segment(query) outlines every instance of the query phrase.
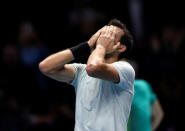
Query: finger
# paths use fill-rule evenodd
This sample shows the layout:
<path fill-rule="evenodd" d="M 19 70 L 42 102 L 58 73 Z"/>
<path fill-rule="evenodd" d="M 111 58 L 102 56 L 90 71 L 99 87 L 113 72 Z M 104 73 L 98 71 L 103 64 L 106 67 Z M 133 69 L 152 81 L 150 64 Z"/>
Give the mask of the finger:
<path fill-rule="evenodd" d="M 98 38 L 102 33 L 102 31 L 104 31 L 106 27 L 105 25 L 104 27 L 103 27 L 96 32 L 93 36 L 94 37 L 92 38 L 97 40 Z"/>
<path fill-rule="evenodd" d="M 103 27 L 98 31 L 100 31 L 104 30 L 107 26 L 107 25 Z"/>
<path fill-rule="evenodd" d="M 105 34 L 108 34 L 110 29 L 110 26 L 107 26 L 105 30 Z"/>
<path fill-rule="evenodd" d="M 101 33 L 101 31 L 99 29 L 93 36 L 95 39 L 99 37 Z"/>
<path fill-rule="evenodd" d="M 109 36 L 112 36 L 113 32 L 113 26 L 109 26 L 108 33 Z"/>
<path fill-rule="evenodd" d="M 96 34 L 98 34 L 102 32 L 105 28 L 107 26 L 105 26 L 103 27 L 96 32 Z"/>
<path fill-rule="evenodd" d="M 107 26 L 105 30 L 105 35 L 108 36 L 110 35 L 110 26 Z"/>
<path fill-rule="evenodd" d="M 119 49 L 120 45 L 120 42 L 117 42 L 113 47 L 114 51 L 115 50 Z"/>
<path fill-rule="evenodd" d="M 101 34 L 103 35 L 106 34 L 106 33 L 108 26 L 104 26 L 101 30 Z"/>
<path fill-rule="evenodd" d="M 112 32 L 111 37 L 115 38 L 116 34 L 116 27 L 114 26 L 112 26 Z"/>
<path fill-rule="evenodd" d="M 111 39 L 113 39 L 111 40 L 115 42 L 115 37 L 116 39 L 115 34 L 116 36 L 115 27 L 113 25 L 111 28 L 110 26 L 109 36 L 107 36 Z M 115 43 L 114 42 L 114 44 L 115 44 Z"/>

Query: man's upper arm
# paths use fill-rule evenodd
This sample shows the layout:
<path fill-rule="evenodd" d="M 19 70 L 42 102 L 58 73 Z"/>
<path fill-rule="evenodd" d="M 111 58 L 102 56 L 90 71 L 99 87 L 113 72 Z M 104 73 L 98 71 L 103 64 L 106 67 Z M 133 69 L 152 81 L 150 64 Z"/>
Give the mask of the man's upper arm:
<path fill-rule="evenodd" d="M 120 84 L 120 86 L 123 86 L 123 82 L 124 84 L 129 83 L 129 85 L 133 85 L 135 76 L 135 73 L 132 67 L 128 63 L 124 62 L 116 62 L 112 64 L 108 64 L 104 63 L 97 66 L 99 67 L 94 66 L 90 67 L 91 65 L 87 66 L 86 69 L 87 72 L 90 76 L 98 78 L 105 80 L 110 81 Z"/>
<path fill-rule="evenodd" d="M 68 82 L 69 83 L 73 81 L 75 77 L 75 69 L 70 65 L 66 64 L 62 69 L 56 70 L 51 73 L 48 74 L 44 73 L 46 75 L 51 78 L 61 82 Z"/>
<path fill-rule="evenodd" d="M 119 82 L 119 75 L 117 71 L 111 64 L 103 63 L 101 64 L 95 65 L 91 65 L 91 64 L 86 66 L 86 70 L 89 76 L 102 79 L 105 80 L 115 82 Z"/>

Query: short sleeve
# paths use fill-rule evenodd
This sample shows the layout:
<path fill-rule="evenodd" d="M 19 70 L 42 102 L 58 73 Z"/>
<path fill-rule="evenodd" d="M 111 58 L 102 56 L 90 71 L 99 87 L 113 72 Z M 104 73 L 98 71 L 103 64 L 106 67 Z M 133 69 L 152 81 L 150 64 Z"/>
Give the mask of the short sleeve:
<path fill-rule="evenodd" d="M 75 91 L 78 83 L 78 80 L 80 76 L 82 71 L 84 71 L 85 67 L 85 65 L 83 64 L 78 63 L 75 63 L 71 64 L 67 64 L 73 67 L 75 71 L 75 77 L 71 83 L 67 83 L 73 85 L 75 87 Z"/>
<path fill-rule="evenodd" d="M 119 62 L 112 63 L 112 66 L 118 71 L 120 79 L 120 82 L 116 84 L 119 87 L 128 91 L 132 93 L 134 92 L 134 84 L 135 76 L 135 72 L 131 65 L 127 62 L 123 61 L 119 61 Z"/>

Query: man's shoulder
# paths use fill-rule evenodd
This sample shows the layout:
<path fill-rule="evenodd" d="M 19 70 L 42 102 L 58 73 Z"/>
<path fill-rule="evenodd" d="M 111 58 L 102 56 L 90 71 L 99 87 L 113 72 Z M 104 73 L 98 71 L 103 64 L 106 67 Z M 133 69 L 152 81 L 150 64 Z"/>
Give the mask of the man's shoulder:
<path fill-rule="evenodd" d="M 127 61 L 123 60 L 119 60 L 121 61 L 117 61 L 111 64 L 121 67 L 119 68 L 126 68 L 132 71 L 134 71 L 134 69 L 131 64 Z"/>
<path fill-rule="evenodd" d="M 131 83 L 135 84 L 134 83 L 135 75 L 135 71 L 131 64 L 127 61 L 118 61 L 114 63 L 113 64 L 113 65 L 117 70 L 120 76 L 124 76 L 122 77 L 125 78 L 126 80 L 126 77 L 129 81 L 133 81 Z"/>

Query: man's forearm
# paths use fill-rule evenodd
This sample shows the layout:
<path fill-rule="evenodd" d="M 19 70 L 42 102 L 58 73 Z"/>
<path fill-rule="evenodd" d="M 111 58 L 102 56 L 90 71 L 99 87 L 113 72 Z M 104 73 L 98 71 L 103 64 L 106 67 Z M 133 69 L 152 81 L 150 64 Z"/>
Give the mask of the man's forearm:
<path fill-rule="evenodd" d="M 88 60 L 87 67 L 86 65 L 86 70 L 87 74 L 91 77 L 97 78 L 108 81 L 115 82 L 119 82 L 120 78 L 119 79 L 119 75 L 116 69 L 105 61 L 106 50 L 105 48 L 100 46 L 101 47 L 95 47 L 97 48 L 93 51 Z"/>
<path fill-rule="evenodd" d="M 101 46 L 97 45 L 96 49 L 95 49 L 89 57 L 87 64 L 88 65 L 96 65 L 100 63 L 104 63 L 105 59 L 104 59 L 106 52 L 105 48 Z"/>
<path fill-rule="evenodd" d="M 74 60 L 73 54 L 72 54 L 71 50 L 67 49 L 66 50 L 58 52 L 58 53 L 53 54 L 49 56 L 45 59 L 39 64 L 39 68 L 40 68 L 42 72 L 49 73 L 55 70 L 61 69 L 65 66 L 64 65 L 72 61 L 73 60 Z"/>

